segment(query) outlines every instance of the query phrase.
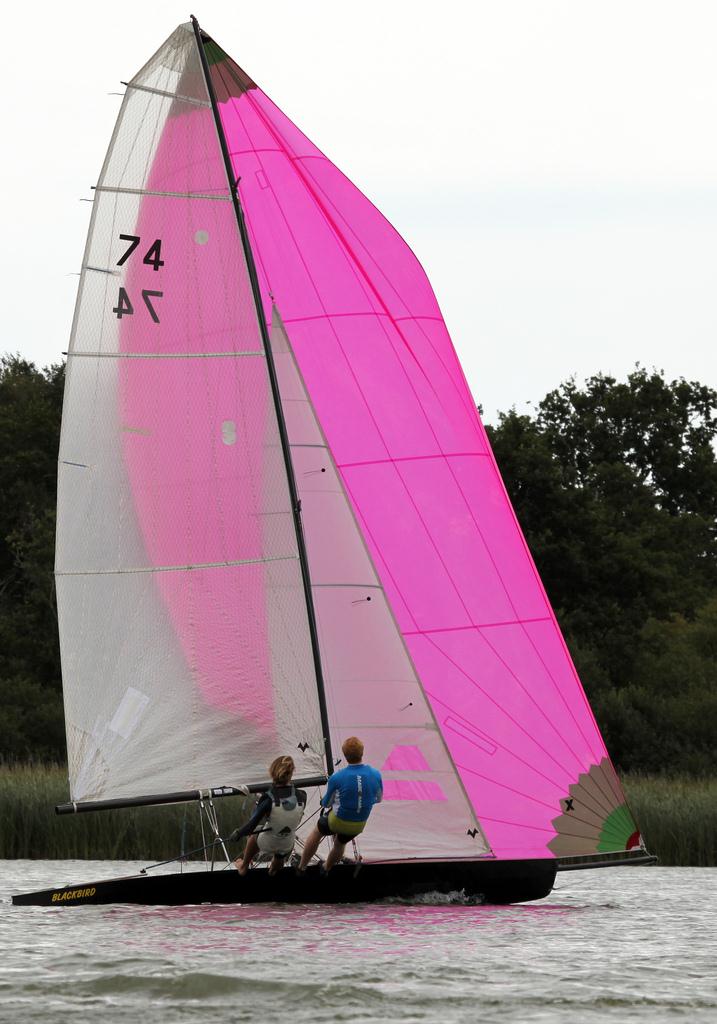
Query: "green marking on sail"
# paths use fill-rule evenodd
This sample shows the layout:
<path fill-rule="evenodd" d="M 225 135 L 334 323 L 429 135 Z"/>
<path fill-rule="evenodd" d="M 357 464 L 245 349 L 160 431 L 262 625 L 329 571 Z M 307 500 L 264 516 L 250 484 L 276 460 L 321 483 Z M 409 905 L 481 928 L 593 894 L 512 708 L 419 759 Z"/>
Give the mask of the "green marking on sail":
<path fill-rule="evenodd" d="M 598 852 L 612 852 L 625 850 L 630 839 L 637 829 L 636 825 L 626 805 L 623 804 L 611 812 L 605 820 L 597 845 Z"/>

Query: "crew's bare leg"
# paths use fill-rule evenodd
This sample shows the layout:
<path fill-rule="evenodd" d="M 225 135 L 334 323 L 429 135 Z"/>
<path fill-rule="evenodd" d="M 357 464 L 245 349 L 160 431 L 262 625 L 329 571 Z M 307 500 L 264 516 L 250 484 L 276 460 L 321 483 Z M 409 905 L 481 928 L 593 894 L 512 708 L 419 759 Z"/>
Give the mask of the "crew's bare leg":
<path fill-rule="evenodd" d="M 301 858 L 298 871 L 304 871 L 317 850 L 320 842 L 323 837 L 317 828 L 314 828 L 305 840 Z"/>
<path fill-rule="evenodd" d="M 246 874 L 252 861 L 257 854 L 258 850 L 258 846 L 256 836 L 250 835 L 248 839 L 242 859 L 237 858 L 234 863 L 240 875 Z"/>
<path fill-rule="evenodd" d="M 339 841 L 338 837 L 335 835 L 333 844 L 324 864 L 324 869 L 326 872 L 330 871 L 335 864 L 341 859 L 344 853 L 346 844 Z"/>
<path fill-rule="evenodd" d="M 276 875 L 283 866 L 285 858 L 282 856 L 275 854 L 272 859 L 268 872 L 269 875 L 272 876 Z"/>

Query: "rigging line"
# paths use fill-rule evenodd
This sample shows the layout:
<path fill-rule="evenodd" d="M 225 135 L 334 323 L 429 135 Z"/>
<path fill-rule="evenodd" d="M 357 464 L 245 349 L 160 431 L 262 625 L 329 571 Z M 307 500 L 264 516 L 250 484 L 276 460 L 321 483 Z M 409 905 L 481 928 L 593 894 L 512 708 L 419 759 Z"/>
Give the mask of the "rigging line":
<path fill-rule="evenodd" d="M 263 303 L 253 253 L 233 171 L 233 167 L 219 110 L 217 98 L 198 21 L 192 16 L 193 30 L 207 90 L 211 103 L 215 125 L 244 254 L 259 328 L 266 355 L 266 361 L 285 466 L 286 475 L 293 508 L 293 515 L 310 637 L 328 776 L 333 773 L 333 757 L 319 641 L 311 585 L 311 581 L 301 515 L 301 506 L 294 474 L 289 442 L 269 334 L 264 317 Z"/>
<path fill-rule="evenodd" d="M 56 571 L 54 575 L 60 577 L 71 576 L 110 575 L 146 573 L 201 570 L 213 568 L 224 568 L 267 563 L 271 562 L 295 560 L 299 556 L 292 554 L 290 555 L 240 560 L 225 561 L 167 566 L 157 566 L 117 569 L 93 570 Z"/>
<path fill-rule="evenodd" d="M 199 805 L 199 810 L 200 826 L 203 844 L 205 842 L 204 817 L 203 812 L 204 806 L 204 802 L 200 798 Z M 210 844 L 213 847 L 214 843 L 204 845 L 205 856 L 204 857 L 206 864 L 208 859 L 207 850 Z"/>
<path fill-rule="evenodd" d="M 200 847 L 181 854 L 175 857 L 148 865 L 140 870 L 140 874 L 144 874 L 148 871 L 161 866 L 186 860 L 199 853 L 205 852 L 206 847 Z M 207 845 L 211 846 L 215 845 L 221 840 L 214 839 Z"/>
<path fill-rule="evenodd" d="M 322 807 L 319 803 L 319 806 L 310 816 L 303 818 L 297 827 L 296 831 L 304 825 L 308 823 L 311 819 L 321 812 Z"/>
<path fill-rule="evenodd" d="M 220 843 L 226 859 L 227 863 L 232 863 L 223 839 L 220 834 L 217 810 L 210 795 L 208 802 L 208 806 L 204 807 L 211 827 L 216 838 Z M 214 854 L 212 851 L 212 863 L 214 860 Z"/>

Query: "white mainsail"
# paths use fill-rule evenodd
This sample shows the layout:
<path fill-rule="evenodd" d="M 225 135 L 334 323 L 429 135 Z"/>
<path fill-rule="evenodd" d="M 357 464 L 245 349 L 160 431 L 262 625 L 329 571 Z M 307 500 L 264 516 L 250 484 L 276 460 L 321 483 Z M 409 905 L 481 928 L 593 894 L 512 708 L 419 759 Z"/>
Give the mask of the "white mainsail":
<path fill-rule="evenodd" d="M 292 753 L 300 775 L 324 770 L 323 740 L 307 616 L 291 503 L 257 316 L 211 108 L 191 26 L 181 26 L 129 84 L 97 187 L 70 344 L 59 462 L 56 572 L 71 790 L 72 800 L 118 798 L 266 779 L 268 762 L 279 753 Z"/>

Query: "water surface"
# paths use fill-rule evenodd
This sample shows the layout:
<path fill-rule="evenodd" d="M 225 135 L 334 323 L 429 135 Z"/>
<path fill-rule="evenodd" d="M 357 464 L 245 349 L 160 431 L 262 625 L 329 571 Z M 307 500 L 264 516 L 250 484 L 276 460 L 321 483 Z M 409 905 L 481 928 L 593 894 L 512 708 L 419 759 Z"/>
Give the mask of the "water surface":
<path fill-rule="evenodd" d="M 129 873 L 139 866 L 125 862 L 47 861 L 1 861 L 0 866 L 0 1020 L 60 1024 L 65 1021 L 138 1022 L 145 1024 L 228 1021 L 359 1022 L 540 1022 L 717 1021 L 717 869 L 627 868 L 559 874 L 555 891 L 546 901 L 509 907 L 471 906 L 439 897 L 412 904 L 317 906 L 271 905 L 162 908 L 114 907 L 13 908 L 9 903 L 11 893 Z"/>

